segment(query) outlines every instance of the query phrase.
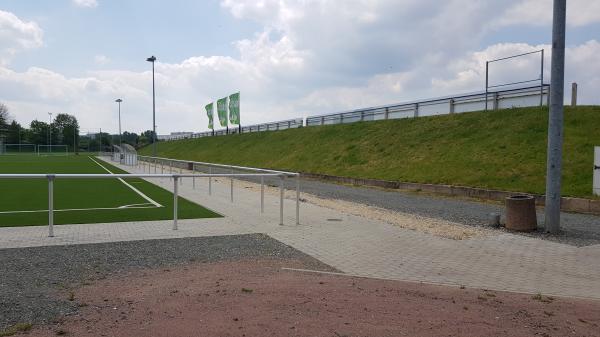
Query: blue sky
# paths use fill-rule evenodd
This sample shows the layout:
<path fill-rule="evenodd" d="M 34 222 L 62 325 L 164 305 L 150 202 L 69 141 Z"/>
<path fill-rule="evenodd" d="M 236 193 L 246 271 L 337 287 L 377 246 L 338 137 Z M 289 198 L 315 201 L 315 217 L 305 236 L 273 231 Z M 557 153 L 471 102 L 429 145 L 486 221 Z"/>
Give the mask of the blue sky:
<path fill-rule="evenodd" d="M 547 51 L 546 67 L 549 71 L 551 27 L 551 0 L 474 1 L 470 0 L 357 0 L 353 1 L 313 0 L 280 0 L 158 1 L 72 0 L 39 1 L 3 0 L 0 4 L 0 101 L 7 104 L 13 116 L 21 123 L 28 124 L 33 119 L 44 119 L 48 112 L 67 112 L 77 116 L 83 129 L 116 130 L 116 98 L 123 98 L 123 128 L 136 133 L 150 128 L 151 98 L 150 66 L 144 58 L 157 55 L 157 123 L 159 133 L 206 130 L 205 104 L 237 91 L 241 92 L 242 123 L 250 124 L 388 103 L 482 90 L 485 60 L 543 48 Z M 567 44 L 567 82 L 576 81 L 580 84 L 580 102 L 599 105 L 600 75 L 600 0 L 569 0 Z M 536 60 L 532 58 L 493 69 L 492 76 L 499 82 L 537 76 Z"/>

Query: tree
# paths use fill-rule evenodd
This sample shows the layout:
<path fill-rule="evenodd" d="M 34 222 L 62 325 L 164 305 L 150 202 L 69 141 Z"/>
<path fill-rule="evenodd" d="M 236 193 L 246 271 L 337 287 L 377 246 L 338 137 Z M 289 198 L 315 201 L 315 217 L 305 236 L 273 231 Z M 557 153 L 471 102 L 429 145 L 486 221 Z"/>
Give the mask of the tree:
<path fill-rule="evenodd" d="M 0 126 L 7 126 L 9 123 L 11 119 L 8 108 L 5 104 L 0 102 Z"/>
<path fill-rule="evenodd" d="M 8 126 L 7 131 L 6 143 L 11 144 L 16 144 L 25 143 L 25 140 L 22 134 L 22 129 L 21 125 L 14 120 L 13 120 L 11 124 Z"/>
<path fill-rule="evenodd" d="M 48 144 L 48 127 L 49 127 L 48 123 L 42 122 L 37 120 L 33 120 L 30 125 L 30 128 L 28 134 L 28 139 L 31 143 L 38 144 Z"/>
<path fill-rule="evenodd" d="M 65 113 L 61 113 L 56 116 L 53 122 L 53 127 L 56 131 L 57 136 L 57 140 L 52 142 L 58 144 L 66 145 L 70 146 L 73 151 L 76 151 L 76 145 L 78 141 L 79 133 L 79 127 L 77 119 L 73 116 Z"/>

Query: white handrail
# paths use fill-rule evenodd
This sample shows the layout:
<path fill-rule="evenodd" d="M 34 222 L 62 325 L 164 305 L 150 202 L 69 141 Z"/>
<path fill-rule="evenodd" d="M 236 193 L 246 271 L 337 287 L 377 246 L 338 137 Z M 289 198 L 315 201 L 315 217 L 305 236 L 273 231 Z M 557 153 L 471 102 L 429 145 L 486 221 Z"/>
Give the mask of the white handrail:
<path fill-rule="evenodd" d="M 217 177 L 237 178 L 257 177 L 261 177 L 261 214 L 264 209 L 264 177 L 279 177 L 280 181 L 280 225 L 283 225 L 283 218 L 284 186 L 283 182 L 286 177 L 291 175 L 295 176 L 297 180 L 296 193 L 296 224 L 299 224 L 299 174 L 295 173 L 273 171 L 269 173 L 252 173 L 194 174 L 185 174 L 181 173 L 175 174 L 161 174 L 141 173 L 119 174 L 64 174 L 60 173 L 54 174 L 0 174 L 0 179 L 48 179 L 48 237 L 54 237 L 54 232 L 53 228 L 54 222 L 54 181 L 57 179 L 65 179 L 108 178 L 112 179 L 123 178 L 172 178 L 174 182 L 173 191 L 174 196 L 173 231 L 178 229 L 177 223 L 178 219 L 177 215 L 178 203 L 178 181 L 185 177 L 194 178 L 209 177 L 209 195 L 210 193 L 212 178 Z M 231 199 L 233 203 L 233 181 L 232 179 L 231 192 Z M 215 164 L 215 166 L 223 167 L 225 165 Z M 231 168 L 239 168 L 235 166 L 228 166 Z"/>

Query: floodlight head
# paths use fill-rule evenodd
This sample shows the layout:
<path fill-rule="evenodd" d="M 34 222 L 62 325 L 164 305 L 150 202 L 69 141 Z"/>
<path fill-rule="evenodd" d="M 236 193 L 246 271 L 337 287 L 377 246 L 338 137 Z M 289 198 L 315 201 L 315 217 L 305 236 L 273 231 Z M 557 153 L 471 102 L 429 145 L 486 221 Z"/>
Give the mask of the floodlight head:
<path fill-rule="evenodd" d="M 156 61 L 156 57 L 154 56 L 152 56 L 148 58 L 147 59 L 146 61 L 150 62 L 154 62 Z"/>
<path fill-rule="evenodd" d="M 119 98 L 120 99 L 116 99 L 115 102 L 121 103 L 123 100 Z"/>

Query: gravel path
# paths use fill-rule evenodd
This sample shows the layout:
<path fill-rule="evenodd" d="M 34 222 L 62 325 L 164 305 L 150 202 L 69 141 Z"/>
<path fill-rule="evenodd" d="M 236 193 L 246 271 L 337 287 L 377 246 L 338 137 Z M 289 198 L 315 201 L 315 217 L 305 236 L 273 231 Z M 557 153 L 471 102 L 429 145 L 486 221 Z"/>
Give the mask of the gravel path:
<path fill-rule="evenodd" d="M 75 302 L 69 301 L 70 289 L 104 278 L 112 274 L 121 273 L 137 269 L 184 264 L 190 262 L 205 262 L 232 261 L 252 257 L 302 260 L 309 269 L 332 270 L 332 268 L 305 254 L 262 234 L 158 240 L 121 242 L 96 244 L 7 249 L 0 250 L 0 264 L 2 268 L 0 275 L 0 332 L 14 324 L 21 323 L 48 323 L 60 316 L 72 314 L 78 310 Z"/>
<path fill-rule="evenodd" d="M 410 192 L 344 185 L 331 183 L 310 179 L 303 179 L 301 183 L 301 191 L 324 198 L 337 199 L 370 205 L 394 211 L 412 214 L 475 226 L 487 226 L 490 213 L 494 212 L 504 215 L 504 206 L 494 202 L 482 202 L 439 196 L 434 196 L 422 193 Z M 561 218 L 563 233 L 556 235 L 548 235 L 541 231 L 534 233 L 522 234 L 578 246 L 583 246 L 595 244 L 600 244 L 600 216 L 584 214 L 568 213 L 563 212 Z M 543 225 L 544 214 L 542 209 L 538 209 L 538 224 Z M 295 189 L 295 181 L 286 181 L 286 188 Z"/>

